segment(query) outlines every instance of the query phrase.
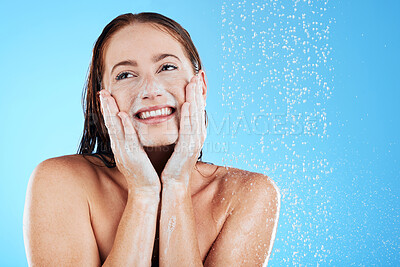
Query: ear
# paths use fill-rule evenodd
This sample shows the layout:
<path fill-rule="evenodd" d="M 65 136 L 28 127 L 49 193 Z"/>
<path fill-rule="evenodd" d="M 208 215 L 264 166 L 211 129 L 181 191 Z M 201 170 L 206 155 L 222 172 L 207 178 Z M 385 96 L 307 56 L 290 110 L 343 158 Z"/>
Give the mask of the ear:
<path fill-rule="evenodd" d="M 202 82 L 202 93 L 204 101 L 205 106 L 206 106 L 207 90 L 207 83 L 208 83 L 206 74 L 204 70 L 200 70 L 198 73 L 198 74 L 201 78 Z"/>

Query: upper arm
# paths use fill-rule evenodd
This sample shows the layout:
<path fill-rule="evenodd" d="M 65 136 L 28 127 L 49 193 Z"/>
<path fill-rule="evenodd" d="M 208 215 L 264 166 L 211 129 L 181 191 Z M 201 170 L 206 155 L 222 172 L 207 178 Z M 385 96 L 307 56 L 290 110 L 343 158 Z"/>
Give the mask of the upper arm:
<path fill-rule="evenodd" d="M 29 181 L 27 190 L 24 213 L 23 225 L 24 239 L 27 259 L 30 266 L 100 266 L 100 261 L 96 241 L 91 227 L 90 216 L 87 198 L 85 191 L 79 179 L 84 179 L 86 177 L 77 177 L 76 171 L 71 168 L 65 160 L 59 159 L 51 159 L 43 162 L 36 167 Z"/>
<path fill-rule="evenodd" d="M 272 248 L 275 237 L 279 217 L 280 201 L 280 193 L 274 182 L 264 175 L 257 175 L 256 177 L 246 180 L 237 195 L 237 203 L 223 226 L 206 259 L 205 266 L 262 266 L 264 262 L 268 261 Z"/>

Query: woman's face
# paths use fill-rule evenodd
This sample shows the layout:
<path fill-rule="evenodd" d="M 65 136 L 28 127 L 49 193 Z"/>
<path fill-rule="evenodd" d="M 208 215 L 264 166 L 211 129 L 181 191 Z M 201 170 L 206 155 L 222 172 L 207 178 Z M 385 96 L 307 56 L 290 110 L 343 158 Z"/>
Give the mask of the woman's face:
<path fill-rule="evenodd" d="M 170 35 L 149 23 L 138 23 L 133 26 L 127 26 L 115 33 L 109 41 L 105 51 L 103 81 L 104 88 L 109 91 L 116 101 L 118 108 L 131 116 L 140 141 L 145 146 L 159 146 L 173 144 L 178 139 L 181 106 L 185 101 L 185 88 L 194 74 L 192 67 L 180 43 Z M 163 113 L 154 113 L 140 112 L 144 109 L 158 109 Z M 205 101 L 206 93 L 206 88 L 204 80 L 204 72 L 200 72 L 203 79 L 203 96 Z"/>

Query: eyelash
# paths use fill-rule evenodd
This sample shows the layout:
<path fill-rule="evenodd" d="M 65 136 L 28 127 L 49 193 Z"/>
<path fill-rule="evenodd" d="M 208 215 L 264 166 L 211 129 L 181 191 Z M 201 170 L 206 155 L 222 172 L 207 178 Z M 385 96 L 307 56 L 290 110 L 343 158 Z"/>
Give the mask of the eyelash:
<path fill-rule="evenodd" d="M 128 77 L 123 78 L 123 76 L 132 75 L 131 73 L 127 72 L 123 72 L 119 74 L 114 78 L 118 81 L 118 80 L 122 80 L 127 78 Z"/>
<path fill-rule="evenodd" d="M 122 80 L 127 78 L 126 76 L 129 75 L 134 75 L 131 73 L 127 72 L 123 72 L 119 74 L 114 78 L 118 81 L 121 80 Z M 162 66 L 161 71 L 165 70 L 166 71 L 172 71 L 170 70 L 166 70 L 166 68 L 170 68 L 170 67 L 174 68 L 171 70 L 174 70 L 178 68 L 174 65 L 170 64 L 166 64 Z M 124 77 L 125 75 L 125 78 Z"/>
<path fill-rule="evenodd" d="M 174 70 L 178 68 L 174 65 L 170 64 L 166 64 L 164 65 L 163 65 L 161 69 L 163 70 L 165 68 L 173 67 L 173 71 Z"/>

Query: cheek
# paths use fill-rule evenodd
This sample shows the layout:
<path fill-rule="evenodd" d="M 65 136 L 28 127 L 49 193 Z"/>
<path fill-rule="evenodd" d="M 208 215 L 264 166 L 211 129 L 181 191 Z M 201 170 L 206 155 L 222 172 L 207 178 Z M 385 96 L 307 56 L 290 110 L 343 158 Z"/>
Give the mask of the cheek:
<path fill-rule="evenodd" d="M 126 80 L 128 81 L 124 81 L 110 85 L 108 90 L 112 93 L 111 94 L 114 98 L 120 111 L 129 112 L 130 109 L 132 104 L 133 100 L 137 98 L 138 93 L 140 92 L 140 88 L 142 84 L 140 80 Z"/>
<path fill-rule="evenodd" d="M 170 75 L 164 79 L 164 88 L 168 91 L 176 98 L 177 102 L 181 105 L 185 102 L 186 94 L 186 87 L 189 82 L 188 81 L 188 80 L 179 75 Z"/>
<path fill-rule="evenodd" d="M 112 95 L 114 98 L 116 102 L 118 109 L 121 111 L 127 112 L 129 115 L 130 106 L 130 102 L 128 98 L 119 92 L 117 93 L 113 93 Z"/>

